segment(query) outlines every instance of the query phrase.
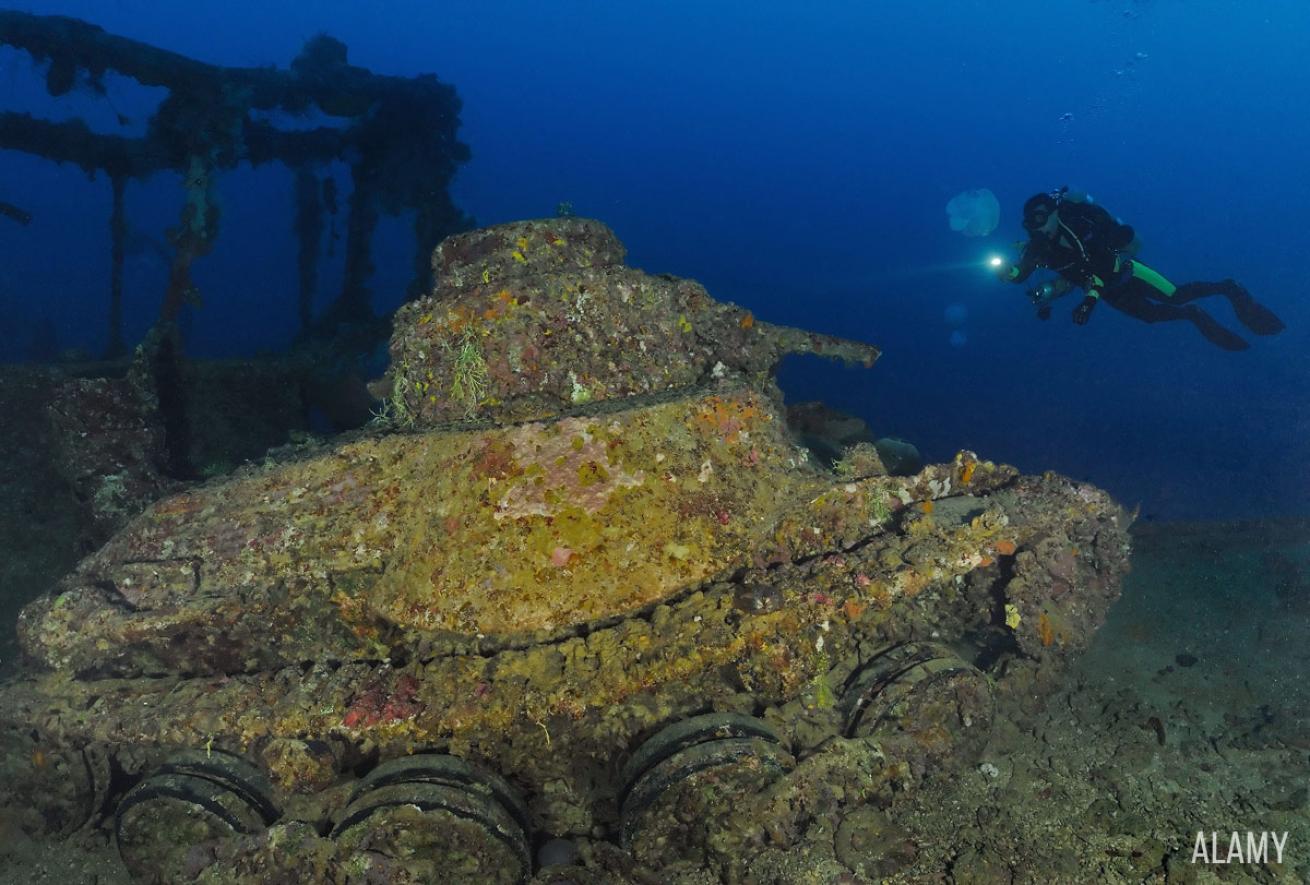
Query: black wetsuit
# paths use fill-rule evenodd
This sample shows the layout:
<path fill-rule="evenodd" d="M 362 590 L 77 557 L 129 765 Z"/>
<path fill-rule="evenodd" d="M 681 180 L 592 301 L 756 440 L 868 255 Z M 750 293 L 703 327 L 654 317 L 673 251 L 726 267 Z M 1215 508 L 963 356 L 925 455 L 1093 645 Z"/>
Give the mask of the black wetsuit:
<path fill-rule="evenodd" d="M 1094 204 L 1066 201 L 1058 207 L 1059 222 L 1055 237 L 1049 238 L 1040 233 L 1034 234 L 1025 246 L 1016 266 L 1019 275 L 1011 277 L 1016 282 L 1022 282 L 1038 267 L 1049 268 L 1077 286 L 1085 287 L 1094 274 L 1107 281 L 1114 273 L 1119 254 L 1131 244 L 1135 235 L 1132 227 L 1118 223 L 1106 210 Z"/>
<path fill-rule="evenodd" d="M 1220 293 L 1230 301 L 1240 321 L 1257 334 L 1273 334 L 1285 327 L 1273 313 L 1256 302 L 1245 289 L 1231 279 L 1215 282 L 1195 282 L 1176 287 L 1160 274 L 1124 254 L 1136 236 L 1131 226 L 1117 222 L 1105 209 L 1093 204 L 1065 201 L 1058 208 L 1058 226 L 1053 237 L 1034 232 L 1009 277 L 1015 283 L 1024 281 L 1039 267 L 1048 268 L 1095 297 L 1098 292 L 1110 306 L 1147 323 L 1181 320 L 1191 321 L 1208 340 L 1226 350 L 1244 350 L 1249 344 L 1189 301 Z"/>

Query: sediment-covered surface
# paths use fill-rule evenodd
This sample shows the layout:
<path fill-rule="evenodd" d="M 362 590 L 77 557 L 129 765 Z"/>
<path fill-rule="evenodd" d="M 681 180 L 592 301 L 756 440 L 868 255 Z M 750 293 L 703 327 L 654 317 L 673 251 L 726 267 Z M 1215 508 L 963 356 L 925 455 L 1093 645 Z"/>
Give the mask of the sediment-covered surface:
<path fill-rule="evenodd" d="M 969 775 L 1008 709 L 1034 710 L 1102 626 L 1128 568 L 1130 518 L 1101 490 L 1052 474 L 1031 477 L 968 452 L 904 475 L 889 475 L 875 445 L 831 443 L 836 461 L 816 463 L 791 427 L 770 373 L 785 352 L 808 352 L 872 364 L 875 348 L 764 324 L 688 282 L 623 268 L 618 240 L 594 221 L 519 222 L 452 238 L 436 251 L 437 292 L 399 313 L 392 349 L 389 426 L 298 449 L 154 502 L 21 617 L 20 637 L 35 666 L 0 689 L 0 736 L 15 827 L 62 836 L 95 830 L 111 808 L 123 859 L 145 879 L 423 881 L 442 868 L 453 881 L 483 881 L 490 865 L 512 882 L 532 873 L 531 849 L 562 838 L 553 856 L 602 876 L 761 879 L 774 862 L 860 876 L 878 823 L 914 797 Z"/>
<path fill-rule="evenodd" d="M 975 765 L 880 806 L 851 813 L 851 822 L 792 851 L 761 847 L 750 854 L 753 882 L 1302 882 L 1310 873 L 1310 863 L 1304 711 L 1305 646 L 1290 640 L 1309 628 L 1285 614 L 1310 592 L 1302 573 L 1310 559 L 1310 527 L 1303 523 L 1150 526 L 1136 536 L 1132 569 L 1121 600 L 1089 648 L 1042 706 L 1011 695 L 999 699 L 994 734 Z M 0 881 L 19 883 L 128 882 L 106 830 L 92 826 L 64 840 L 28 838 L 8 815 L 0 850 Z M 1191 864 L 1196 831 L 1245 831 L 1249 829 L 1289 832 L 1283 863 L 1217 865 Z M 714 880 L 687 872 L 675 877 L 621 866 L 614 850 L 578 838 L 585 862 L 612 868 L 574 881 L 631 882 Z M 329 855 L 331 840 L 301 834 Z M 545 870 L 536 881 L 560 881 Z"/>
<path fill-rule="evenodd" d="M 20 609 L 66 573 L 84 552 L 77 543 L 81 523 L 78 505 L 71 494 L 50 494 L 62 482 L 49 454 L 53 436 L 43 413 L 49 402 L 52 373 L 42 369 L 14 367 L 0 374 L 0 450 L 5 453 L 0 465 L 0 551 L 0 637 L 0 672 L 9 672 L 18 649 L 12 629 Z"/>
<path fill-rule="evenodd" d="M 88 553 L 94 551 L 155 499 L 185 487 L 187 478 L 225 474 L 243 461 L 262 457 L 266 449 L 286 442 L 291 431 L 304 431 L 306 409 L 299 393 L 304 367 L 294 362 L 262 360 L 178 364 L 169 388 L 171 419 L 161 412 L 157 393 L 164 385 L 151 368 L 150 351 L 142 347 L 132 360 L 0 367 L 0 450 L 6 453 L 0 468 L 0 610 L 0 670 L 11 670 L 18 652 L 14 628 L 20 608 L 49 590 Z"/>
<path fill-rule="evenodd" d="M 623 266 L 624 246 L 605 225 L 588 219 L 553 219 L 501 225 L 446 239 L 433 254 L 437 285 L 433 294 L 403 307 L 397 314 L 391 348 L 389 401 L 393 417 L 404 426 L 431 426 L 464 419 L 515 421 L 548 417 L 580 406 L 647 394 L 685 391 L 728 374 L 765 374 L 787 353 L 813 353 L 871 367 L 879 353 L 873 346 L 761 322 L 745 309 L 715 300 L 696 281 L 646 273 Z"/>

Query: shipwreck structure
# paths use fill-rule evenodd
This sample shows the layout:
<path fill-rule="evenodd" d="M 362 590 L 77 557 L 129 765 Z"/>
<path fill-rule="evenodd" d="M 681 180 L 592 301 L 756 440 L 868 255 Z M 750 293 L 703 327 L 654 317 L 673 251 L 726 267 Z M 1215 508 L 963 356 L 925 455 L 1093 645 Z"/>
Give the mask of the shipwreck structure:
<path fill-rule="evenodd" d="M 295 176 L 293 223 L 298 240 L 300 318 L 304 326 L 356 322 L 371 317 L 367 281 L 372 269 L 370 239 L 380 213 L 413 212 L 416 259 L 410 297 L 430 290 L 429 254 L 441 238 L 472 225 L 447 196 L 449 181 L 470 152 L 457 138 L 460 104 L 454 89 L 430 74 L 411 78 L 379 75 L 349 63 L 345 43 L 323 34 L 310 40 L 288 68 L 243 68 L 212 65 L 117 35 L 76 19 L 0 10 L 0 45 L 22 51 L 45 70 L 46 91 L 55 98 L 79 89 L 106 97 L 106 75 L 113 73 L 167 92 L 138 138 L 94 131 L 81 119 L 56 122 L 15 111 L 0 111 L 0 147 L 77 165 L 92 176 L 104 174 L 114 195 L 109 227 L 112 256 L 108 319 L 108 353 L 115 357 L 126 350 L 122 332 L 123 272 L 127 233 L 125 192 L 129 183 L 164 171 L 182 175 L 184 193 L 177 225 L 168 232 L 174 254 L 159 319 L 171 321 L 194 294 L 191 265 L 211 250 L 221 224 L 215 194 L 220 174 L 243 164 L 283 163 Z M 319 170 L 332 161 L 347 164 L 352 185 L 346 200 L 345 272 L 341 292 L 325 317 L 313 318 L 311 310 L 325 215 L 337 213 L 337 183 Z M 0 213 L 23 224 L 31 218 L 23 208 L 0 202 Z"/>

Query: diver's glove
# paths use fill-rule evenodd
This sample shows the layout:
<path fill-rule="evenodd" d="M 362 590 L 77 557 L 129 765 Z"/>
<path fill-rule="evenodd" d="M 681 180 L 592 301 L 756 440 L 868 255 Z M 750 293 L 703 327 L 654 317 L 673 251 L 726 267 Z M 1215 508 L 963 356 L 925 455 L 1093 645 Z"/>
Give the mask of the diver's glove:
<path fill-rule="evenodd" d="M 1086 295 L 1073 312 L 1072 316 L 1074 324 L 1081 325 L 1085 325 L 1089 320 L 1093 310 L 1099 299 L 1099 294 L 1093 291 Z"/>

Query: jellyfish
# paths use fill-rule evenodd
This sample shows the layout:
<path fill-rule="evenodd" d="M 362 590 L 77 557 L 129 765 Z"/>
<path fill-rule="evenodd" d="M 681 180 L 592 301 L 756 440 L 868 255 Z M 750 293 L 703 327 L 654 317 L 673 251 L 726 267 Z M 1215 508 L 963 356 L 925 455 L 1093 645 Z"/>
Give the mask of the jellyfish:
<path fill-rule="evenodd" d="M 962 329 L 957 329 L 949 336 L 949 342 L 952 347 L 963 347 L 967 342 L 967 333 Z"/>
<path fill-rule="evenodd" d="M 947 204 L 946 209 L 952 230 L 961 232 L 964 236 L 975 237 L 986 236 L 994 230 L 999 222 L 1000 212 L 999 204 L 994 194 L 986 188 L 964 191 L 955 197 Z"/>

